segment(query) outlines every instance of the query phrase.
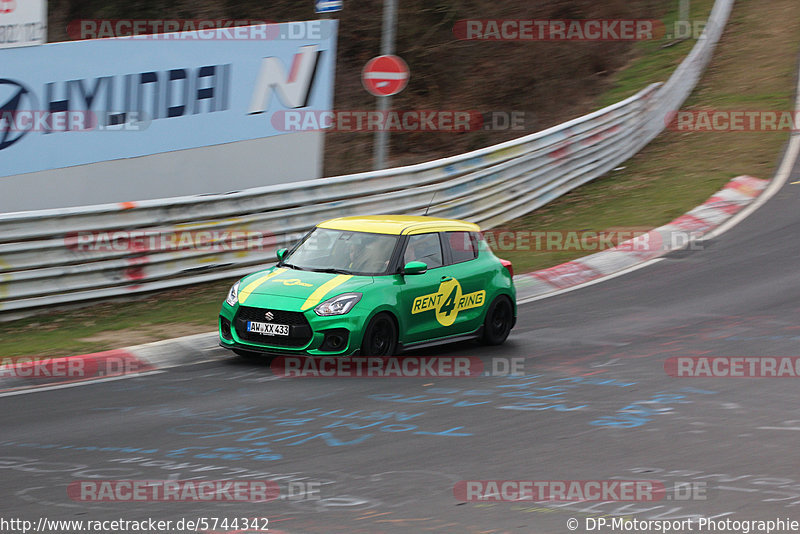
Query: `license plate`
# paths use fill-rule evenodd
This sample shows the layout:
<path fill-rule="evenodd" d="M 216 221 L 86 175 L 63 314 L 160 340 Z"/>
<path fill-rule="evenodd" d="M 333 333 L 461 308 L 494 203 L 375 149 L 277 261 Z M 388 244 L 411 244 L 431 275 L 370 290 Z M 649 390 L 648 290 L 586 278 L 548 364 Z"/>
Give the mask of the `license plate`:
<path fill-rule="evenodd" d="M 248 321 L 247 324 L 247 331 L 260 334 L 273 336 L 277 335 L 282 336 L 289 336 L 289 325 L 278 324 Z"/>

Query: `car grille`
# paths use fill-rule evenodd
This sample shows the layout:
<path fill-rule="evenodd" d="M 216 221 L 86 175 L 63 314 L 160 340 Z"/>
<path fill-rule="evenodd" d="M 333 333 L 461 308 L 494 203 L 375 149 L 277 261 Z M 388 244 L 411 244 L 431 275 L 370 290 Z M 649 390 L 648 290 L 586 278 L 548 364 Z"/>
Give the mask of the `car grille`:
<path fill-rule="evenodd" d="M 235 317 L 234 322 L 237 335 L 242 340 L 269 346 L 296 347 L 303 347 L 312 339 L 312 330 L 303 313 L 252 307 L 240 306 Z M 247 331 L 247 321 L 265 322 L 289 325 L 289 336 L 269 335 L 264 335 Z M 265 315 L 268 311 L 274 315 L 272 321 L 267 321 Z"/>

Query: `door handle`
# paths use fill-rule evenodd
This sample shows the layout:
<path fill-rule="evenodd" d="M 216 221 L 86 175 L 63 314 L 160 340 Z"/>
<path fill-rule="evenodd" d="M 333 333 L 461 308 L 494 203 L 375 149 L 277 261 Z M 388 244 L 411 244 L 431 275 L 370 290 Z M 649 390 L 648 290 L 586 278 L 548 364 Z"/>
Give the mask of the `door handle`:
<path fill-rule="evenodd" d="M 448 276 L 442 276 L 441 279 L 441 281 L 449 281 L 453 279 L 452 277 Z"/>

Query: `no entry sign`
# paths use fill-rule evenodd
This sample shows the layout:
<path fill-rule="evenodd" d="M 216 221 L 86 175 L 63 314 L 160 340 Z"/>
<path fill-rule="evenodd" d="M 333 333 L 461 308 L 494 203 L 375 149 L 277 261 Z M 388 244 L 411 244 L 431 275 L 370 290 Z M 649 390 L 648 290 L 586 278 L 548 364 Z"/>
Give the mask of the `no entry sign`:
<path fill-rule="evenodd" d="M 383 55 L 371 59 L 365 66 L 362 72 L 362 82 L 365 89 L 375 96 L 390 96 L 398 93 L 406 87 L 410 76 L 408 66 L 400 57 L 392 55 Z"/>

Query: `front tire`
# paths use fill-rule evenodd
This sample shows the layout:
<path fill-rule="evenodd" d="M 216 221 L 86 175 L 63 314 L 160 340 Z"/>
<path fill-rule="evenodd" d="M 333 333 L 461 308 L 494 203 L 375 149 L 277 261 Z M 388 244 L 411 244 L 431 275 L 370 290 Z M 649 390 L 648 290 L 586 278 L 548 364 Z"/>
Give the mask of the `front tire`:
<path fill-rule="evenodd" d="M 484 323 L 484 328 L 481 340 L 484 344 L 491 345 L 500 345 L 504 343 L 510 333 L 513 323 L 513 308 L 510 299 L 502 294 L 494 300 L 487 311 L 486 317 Z"/>
<path fill-rule="evenodd" d="M 398 333 L 396 324 L 391 316 L 386 313 L 378 313 L 370 322 L 365 331 L 360 353 L 364 356 L 393 356 L 396 350 Z"/>

